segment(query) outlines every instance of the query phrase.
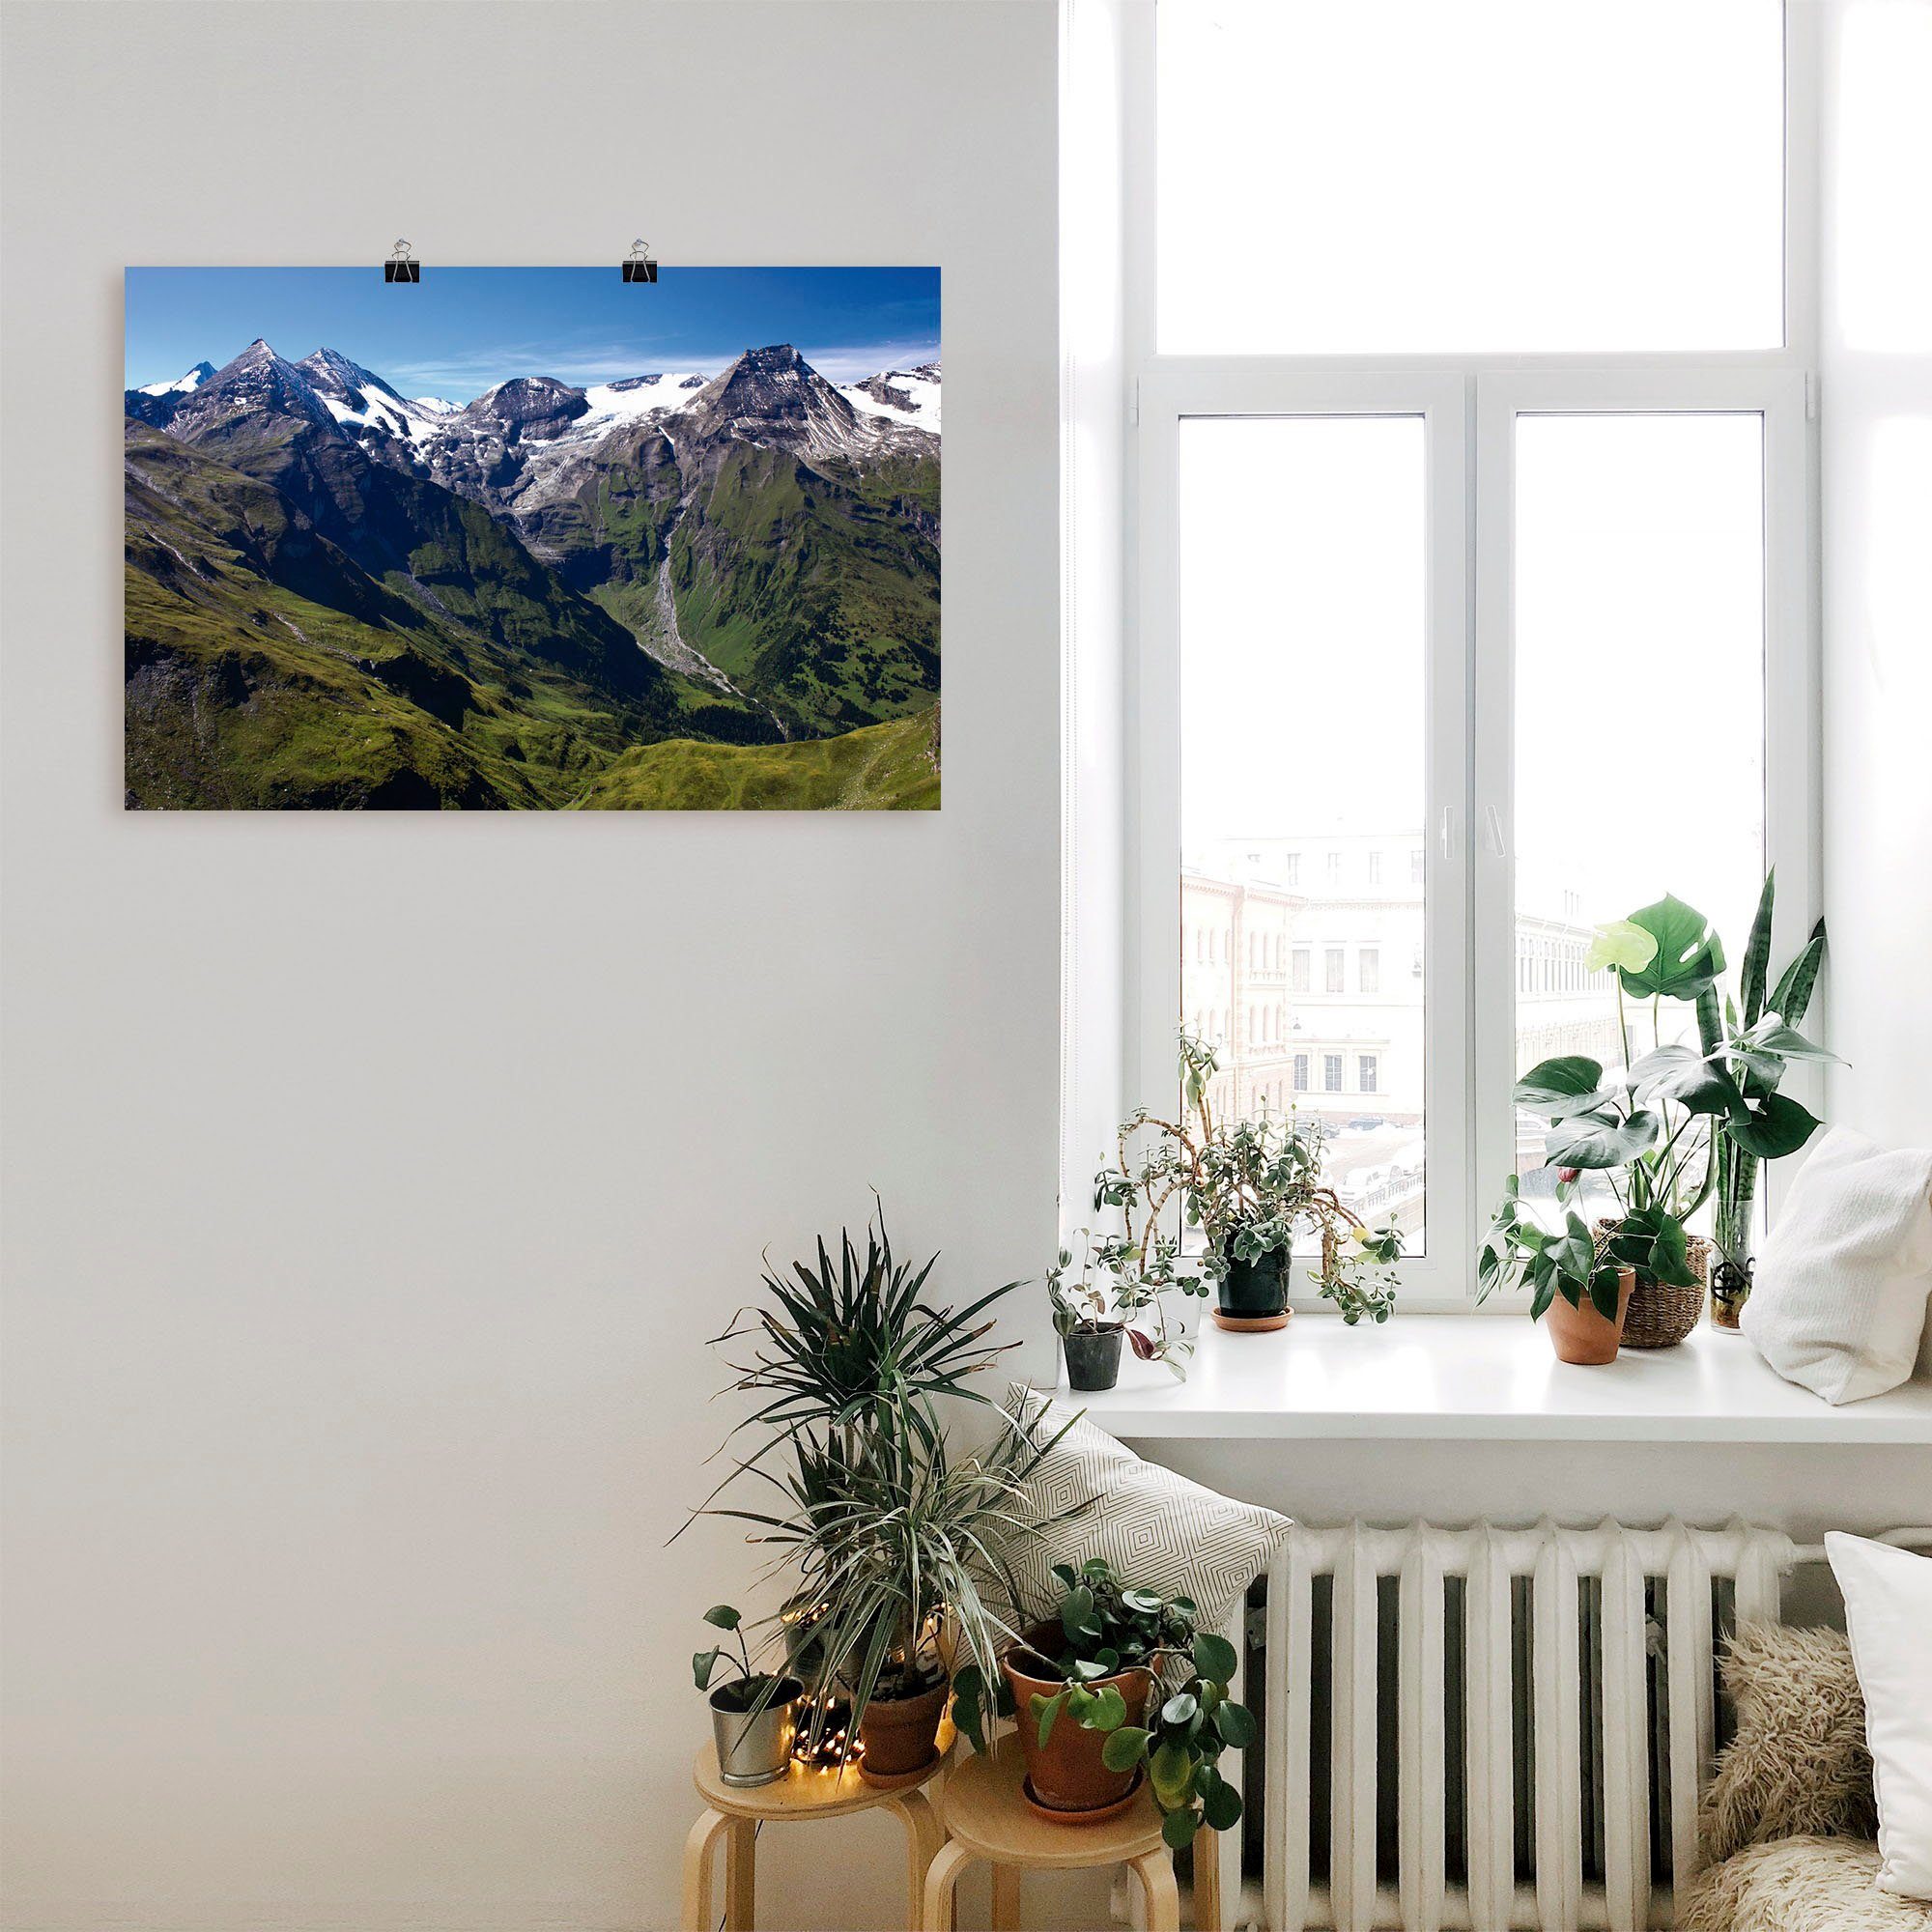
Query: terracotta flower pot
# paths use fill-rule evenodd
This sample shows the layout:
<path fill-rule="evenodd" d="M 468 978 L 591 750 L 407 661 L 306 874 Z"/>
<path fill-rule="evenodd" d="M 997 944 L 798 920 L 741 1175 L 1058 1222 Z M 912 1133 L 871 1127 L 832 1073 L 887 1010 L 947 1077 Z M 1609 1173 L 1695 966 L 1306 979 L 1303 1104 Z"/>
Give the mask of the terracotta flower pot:
<path fill-rule="evenodd" d="M 950 1688 L 945 1681 L 908 1697 L 887 1699 L 874 1696 L 867 1703 L 859 1724 L 862 1747 L 861 1775 L 875 1779 L 893 1779 L 923 1770 L 936 1755 L 936 1738 Z"/>
<path fill-rule="evenodd" d="M 1019 1735 L 1032 1797 L 1040 1809 L 1068 1814 L 1069 1822 L 1077 1822 L 1079 1814 L 1103 1811 L 1127 1796 L 1137 1774 L 1109 1772 L 1101 1760 L 1106 1734 L 1082 1727 L 1062 1708 L 1042 1747 L 1030 1700 L 1036 1695 L 1052 1696 L 1062 1686 L 1048 1660 L 1065 1646 L 1058 1626 L 1047 1624 L 1029 1632 L 1029 1645 L 1009 1650 L 1002 1659 L 1002 1668 L 1014 1698 Z M 1115 1687 L 1126 1704 L 1126 1724 L 1139 1725 L 1154 1683 L 1151 1671 L 1137 1667 L 1096 1680 L 1088 1688 Z"/>
<path fill-rule="evenodd" d="M 1623 1326 L 1635 1282 L 1634 1269 L 1626 1265 L 1619 1270 L 1619 1293 L 1616 1318 L 1613 1322 L 1600 1314 L 1586 1292 L 1575 1308 L 1559 1291 L 1543 1318 L 1558 1360 L 1577 1365 L 1600 1365 L 1614 1361 L 1618 1355 Z"/>

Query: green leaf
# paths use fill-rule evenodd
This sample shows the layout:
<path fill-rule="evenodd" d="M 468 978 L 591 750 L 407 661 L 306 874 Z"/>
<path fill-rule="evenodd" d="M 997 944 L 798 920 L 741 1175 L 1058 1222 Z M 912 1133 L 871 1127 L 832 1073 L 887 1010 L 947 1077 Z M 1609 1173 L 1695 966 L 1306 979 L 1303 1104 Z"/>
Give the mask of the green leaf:
<path fill-rule="evenodd" d="M 1185 1808 L 1171 1810 L 1164 1815 L 1161 1830 L 1162 1840 L 1170 1850 L 1179 1851 L 1191 1844 L 1200 1827 L 1200 1814 L 1190 1805 Z"/>
<path fill-rule="evenodd" d="M 1821 1124 L 1817 1117 L 1794 1098 L 1776 1093 L 1764 1100 L 1751 1105 L 1748 1121 L 1733 1121 L 1724 1129 L 1737 1146 L 1763 1160 L 1781 1158 L 1803 1147 Z"/>
<path fill-rule="evenodd" d="M 1618 920 L 1597 926 L 1584 956 L 1584 970 L 1594 972 L 1611 968 L 1635 971 L 1648 966 L 1657 954 L 1658 941 L 1654 935 L 1630 920 Z"/>
<path fill-rule="evenodd" d="M 1775 867 L 1765 877 L 1740 971 L 1739 988 L 1746 1026 L 1754 1024 L 1762 1011 L 1774 920 L 1775 873 Z"/>
<path fill-rule="evenodd" d="M 1824 921 L 1820 920 L 1814 927 L 1806 945 L 1786 970 L 1765 1004 L 1766 1009 L 1777 1012 L 1786 1022 L 1795 1025 L 1803 1021 L 1820 970 L 1826 940 Z"/>
<path fill-rule="evenodd" d="M 1215 1726 L 1224 1744 L 1232 1748 L 1245 1749 L 1253 1743 L 1258 1731 L 1257 1721 L 1250 1711 L 1242 1705 L 1231 1701 L 1220 1705 L 1214 1716 Z"/>
<path fill-rule="evenodd" d="M 1171 1742 L 1164 1742 L 1153 1750 L 1149 1760 L 1149 1773 L 1156 1799 L 1165 1809 L 1187 1801 L 1195 1759 L 1185 1747 Z"/>
<path fill-rule="evenodd" d="M 1170 1697 L 1163 1705 L 1160 1714 L 1161 1724 L 1181 1728 L 1191 1723 L 1198 1715 L 1199 1707 L 1197 1698 L 1189 1692 L 1183 1690 Z"/>
<path fill-rule="evenodd" d="M 741 1623 L 740 1611 L 727 1605 L 717 1605 L 704 1612 L 703 1621 L 724 1631 L 735 1631 Z"/>
<path fill-rule="evenodd" d="M 707 1690 L 721 1654 L 719 1650 L 715 1649 L 694 1653 L 692 1659 L 693 1674 L 696 1688 L 701 1690 Z"/>
<path fill-rule="evenodd" d="M 1192 1647 L 1192 1659 L 1195 1669 L 1201 1677 L 1213 1683 L 1225 1685 L 1234 1677 L 1237 1666 L 1237 1658 L 1234 1645 L 1226 1638 L 1216 1634 L 1204 1632 L 1196 1634 Z"/>
<path fill-rule="evenodd" d="M 1122 1590 L 1122 1602 L 1128 1608 L 1144 1614 L 1157 1614 L 1164 1606 L 1165 1600 L 1155 1593 L 1143 1589 L 1130 1587 Z"/>
<path fill-rule="evenodd" d="M 1102 1762 L 1106 1769 L 1117 1774 L 1130 1770 L 1140 1761 L 1151 1734 L 1147 1728 L 1123 1724 L 1106 1736 L 1101 1748 Z"/>
<path fill-rule="evenodd" d="M 1621 1294 L 1621 1272 L 1614 1265 L 1600 1265 L 1592 1269 L 1589 1278 L 1590 1298 L 1596 1310 L 1605 1320 L 1614 1321 Z"/>
<path fill-rule="evenodd" d="M 1117 1687 L 1109 1683 L 1095 1694 L 1094 1707 L 1082 1719 L 1084 1728 L 1111 1734 L 1124 1724 L 1127 1714 L 1124 1698 Z"/>
<path fill-rule="evenodd" d="M 1811 1041 L 1780 1018 L 1774 1010 L 1744 1036 L 1744 1042 L 1752 1048 L 1786 1061 L 1843 1064 L 1836 1055 Z"/>
<path fill-rule="evenodd" d="M 1046 1747 L 1063 1701 L 1061 1693 L 1050 1696 L 1034 1693 L 1030 1700 L 1030 1708 L 1037 1723 L 1037 1742 L 1042 1749 Z"/>
<path fill-rule="evenodd" d="M 1221 1833 L 1231 1830 L 1241 1820 L 1242 1803 L 1239 1792 L 1224 1779 L 1218 1781 L 1213 1790 L 1203 1800 L 1205 1822 L 1211 1829 Z"/>
<path fill-rule="evenodd" d="M 1663 997 L 1689 1001 L 1719 979 L 1725 966 L 1722 945 L 1703 915 L 1668 894 L 1664 898 L 1633 914 L 1630 922 L 1653 935 L 1659 944 L 1655 958 L 1641 969 L 1618 969 L 1625 991 L 1640 998 Z"/>
<path fill-rule="evenodd" d="M 1563 1056 L 1540 1063 L 1518 1080 L 1512 1092 L 1517 1104 L 1554 1121 L 1592 1110 L 1607 1096 L 1602 1091 L 1603 1069 L 1598 1062 L 1581 1056 Z"/>
<path fill-rule="evenodd" d="M 1549 1166 L 1605 1170 L 1626 1165 L 1656 1143 L 1662 1122 L 1655 1112 L 1640 1108 L 1622 1121 L 1605 1113 L 1585 1116 L 1552 1131 L 1546 1139 L 1546 1161 Z"/>
<path fill-rule="evenodd" d="M 1745 1102 L 1734 1080 L 1719 1065 L 1686 1045 L 1664 1045 L 1639 1058 L 1629 1071 L 1635 1089 L 1644 1099 L 1661 1097 L 1672 1100 L 1693 1115 L 1742 1114 Z"/>

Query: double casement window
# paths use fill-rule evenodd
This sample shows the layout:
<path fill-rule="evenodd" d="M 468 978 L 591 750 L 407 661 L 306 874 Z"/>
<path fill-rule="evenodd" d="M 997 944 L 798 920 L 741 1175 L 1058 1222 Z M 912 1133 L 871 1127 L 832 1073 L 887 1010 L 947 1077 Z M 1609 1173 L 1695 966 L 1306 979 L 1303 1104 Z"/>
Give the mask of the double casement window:
<path fill-rule="evenodd" d="M 1768 862 L 1793 933 L 1816 908 L 1811 532 L 1812 145 L 1806 10 L 1767 0 L 1467 0 L 1339 6 L 1328 0 L 1162 0 L 1128 14 L 1128 316 L 1132 552 L 1129 743 L 1129 1086 L 1156 1112 L 1172 1108 L 1183 947 L 1206 921 L 1280 936 L 1288 968 L 1265 986 L 1280 1019 L 1223 1041 L 1216 1105 L 1254 1114 L 1283 1091 L 1328 1130 L 1330 1174 L 1344 1199 L 1404 1225 L 1407 1306 L 1467 1306 L 1479 1216 L 1512 1168 L 1540 1162 L 1540 1137 L 1510 1101 L 1517 1072 L 1558 1052 L 1618 1057 L 1612 981 L 1583 966 L 1591 928 L 1674 892 L 1741 942 Z M 1239 1009 L 1256 974 L 1230 963 L 1223 987 L 1189 970 L 1188 1004 Z"/>

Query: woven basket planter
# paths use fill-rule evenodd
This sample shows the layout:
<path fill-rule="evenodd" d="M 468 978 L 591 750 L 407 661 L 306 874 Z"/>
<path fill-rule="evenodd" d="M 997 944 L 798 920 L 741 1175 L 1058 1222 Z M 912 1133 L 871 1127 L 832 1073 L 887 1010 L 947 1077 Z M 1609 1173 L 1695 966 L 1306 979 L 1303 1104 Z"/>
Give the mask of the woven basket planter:
<path fill-rule="evenodd" d="M 1631 1296 L 1624 1326 L 1623 1346 L 1636 1349 L 1658 1349 L 1680 1345 L 1694 1330 L 1702 1311 L 1710 1268 L 1711 1244 L 1705 1237 L 1693 1235 L 1687 1236 L 1687 1260 L 1694 1281 L 1689 1288 L 1640 1282 Z M 1613 1221 L 1600 1220 L 1597 1225 L 1600 1237 L 1615 1227 Z"/>

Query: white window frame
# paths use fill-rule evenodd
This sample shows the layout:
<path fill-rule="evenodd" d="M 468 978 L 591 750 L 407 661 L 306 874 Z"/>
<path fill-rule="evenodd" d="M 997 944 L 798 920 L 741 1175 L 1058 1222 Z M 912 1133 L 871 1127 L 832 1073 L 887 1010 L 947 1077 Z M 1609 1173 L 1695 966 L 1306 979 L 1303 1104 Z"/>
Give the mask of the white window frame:
<path fill-rule="evenodd" d="M 1770 351 L 1613 354 L 1165 356 L 1157 351 L 1155 6 L 1127 6 L 1122 17 L 1124 99 L 1125 339 L 1130 579 L 1127 616 L 1125 1098 L 1160 1112 L 1173 1102 L 1175 1021 L 1179 1011 L 1179 428 L 1187 415 L 1421 414 L 1426 424 L 1429 487 L 1427 772 L 1424 834 L 1428 1254 L 1400 1271 L 1404 1308 L 1461 1312 L 1473 1308 L 1476 1232 L 1512 1163 L 1515 996 L 1512 759 L 1514 418 L 1524 412 L 1742 410 L 1762 413 L 1765 427 L 1766 859 L 1778 872 L 1778 957 L 1794 950 L 1821 909 L 1818 750 L 1816 18 L 1809 7 L 1785 6 L 1785 345 Z M 1485 1309 L 1515 1313 L 1513 1297 L 1496 1296 Z"/>

